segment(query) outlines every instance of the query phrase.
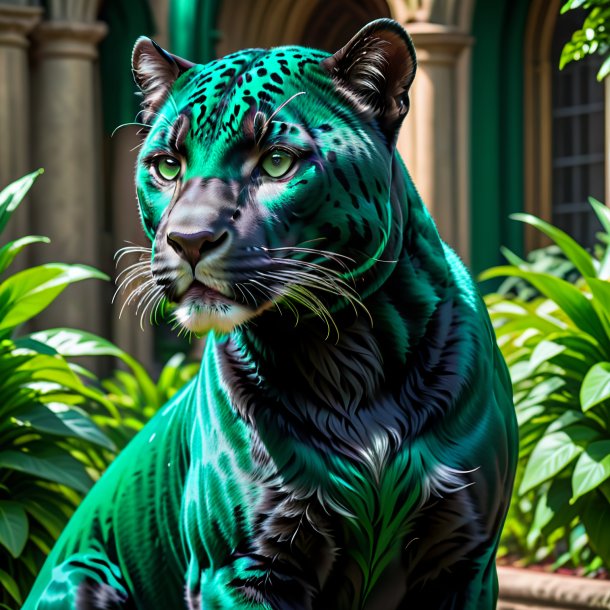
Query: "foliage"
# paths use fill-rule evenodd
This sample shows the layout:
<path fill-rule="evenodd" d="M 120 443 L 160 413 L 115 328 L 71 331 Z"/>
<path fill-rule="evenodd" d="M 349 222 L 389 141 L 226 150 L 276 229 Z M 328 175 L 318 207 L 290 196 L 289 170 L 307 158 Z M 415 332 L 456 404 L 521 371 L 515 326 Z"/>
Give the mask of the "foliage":
<path fill-rule="evenodd" d="M 527 254 L 526 259 L 529 265 L 530 270 L 538 272 L 548 273 L 556 277 L 562 278 L 573 283 L 580 277 L 577 269 L 558 246 L 552 245 L 533 250 Z M 497 292 L 505 297 L 516 296 L 525 301 L 529 301 L 540 296 L 540 292 L 524 279 L 517 277 L 507 277 L 498 288 Z M 507 260 L 511 261 L 512 252 L 502 246 L 501 250 Z"/>
<path fill-rule="evenodd" d="M 42 331 L 23 336 L 18 335 L 19 326 L 43 311 L 69 284 L 87 279 L 106 279 L 105 275 L 90 267 L 52 263 L 29 268 L 9 276 L 5 274 L 17 255 L 29 244 L 49 242 L 45 237 L 29 236 L 5 244 L 0 252 L 0 607 L 19 607 L 54 542 L 82 497 L 119 451 L 165 401 L 196 372 L 197 365 L 183 365 L 184 356 L 177 355 L 165 366 L 156 384 L 137 361 L 105 339 L 82 331 L 64 328 Z M 34 172 L 9 186 L 0 193 L 0 232 L 4 227 L 41 172 Z M 117 357 L 128 367 L 130 372 L 118 371 L 113 378 L 101 382 L 90 372 L 70 361 L 72 357 L 100 355 Z"/>
<path fill-rule="evenodd" d="M 47 264 L 29 268 L 7 276 L 7 272 L 15 257 L 29 244 L 49 241 L 45 237 L 29 236 L 7 243 L 0 250 L 0 455 L 0 604 L 20 603 L 41 562 L 83 493 L 87 491 L 97 474 L 91 457 L 96 447 L 109 451 L 115 450 L 113 443 L 87 415 L 82 406 L 93 402 L 110 409 L 113 405 L 101 391 L 84 384 L 75 370 L 49 346 L 30 337 L 17 337 L 17 328 L 45 309 L 69 284 L 87 279 L 106 278 L 99 271 L 82 265 Z M 10 185 L 0 193 L 0 230 L 4 229 L 9 219 L 41 172 L 34 172 Z"/>
<path fill-rule="evenodd" d="M 542 296 L 529 301 L 494 294 L 486 298 L 499 343 L 510 370 L 520 431 L 519 469 L 514 499 L 503 540 L 503 553 L 516 551 L 528 561 L 553 561 L 556 567 L 569 563 L 590 573 L 601 566 L 610 567 L 610 280 L 610 249 L 606 249 L 601 260 L 594 258 L 563 231 L 533 216 L 519 213 L 516 218 L 537 228 L 551 238 L 583 277 L 574 285 L 547 272 L 534 271 L 529 263 L 509 252 L 511 265 L 492 268 L 481 275 L 482 280 L 504 276 L 526 279 Z M 590 198 L 590 202 L 604 228 L 605 240 L 610 233 L 610 209 Z"/>
<path fill-rule="evenodd" d="M 584 9 L 589 11 L 581 28 L 574 33 L 571 39 L 563 47 L 560 59 L 560 69 L 570 62 L 580 60 L 589 55 L 597 54 L 607 56 L 598 72 L 597 79 L 601 82 L 610 72 L 610 0 L 568 0 L 561 9 L 562 14 L 569 10 Z"/>
<path fill-rule="evenodd" d="M 137 360 L 107 340 L 90 333 L 64 328 L 35 333 L 29 337 L 52 348 L 62 357 L 68 359 L 85 356 L 113 356 L 124 364 L 126 370 L 118 370 L 109 378 L 99 382 L 99 386 L 109 404 L 91 403 L 89 410 L 92 419 L 103 431 L 119 452 L 158 410 L 165 403 L 186 383 L 195 376 L 199 369 L 199 363 L 186 362 L 186 356 L 180 353 L 172 356 L 162 369 L 156 382 L 152 378 Z M 105 469 L 115 456 L 117 451 L 101 451 L 96 454 L 96 466 L 101 470 Z"/>

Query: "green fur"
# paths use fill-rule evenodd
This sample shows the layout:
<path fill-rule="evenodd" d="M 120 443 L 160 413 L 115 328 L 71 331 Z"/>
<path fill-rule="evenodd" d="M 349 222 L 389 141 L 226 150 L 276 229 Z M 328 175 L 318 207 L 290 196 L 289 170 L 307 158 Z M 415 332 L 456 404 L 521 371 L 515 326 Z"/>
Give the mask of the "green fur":
<path fill-rule="evenodd" d="M 146 135 L 136 172 L 142 222 L 152 243 L 150 285 L 165 286 L 165 297 L 178 301 L 184 326 L 197 333 L 209 329 L 199 377 L 170 401 L 124 451 L 84 501 L 48 559 L 24 610 L 72 608 L 223 608 L 368 610 L 423 607 L 433 610 L 493 610 L 497 595 L 495 553 L 512 485 L 516 456 L 516 427 L 508 376 L 483 304 L 463 263 L 442 241 L 395 149 L 396 133 L 405 114 L 416 61 L 409 38 L 396 23 L 382 20 L 369 25 L 335 56 L 299 47 L 244 51 L 203 66 L 192 66 L 141 41 L 134 57 L 137 81 L 143 91 Z M 276 179 L 264 173 L 264 159 L 276 149 L 296 156 L 291 170 Z M 155 159 L 161 154 L 179 161 L 181 170 L 174 182 L 155 178 Z M 184 302 L 194 280 L 207 286 L 193 305 Z M 189 245 L 200 232 L 208 240 Z"/>

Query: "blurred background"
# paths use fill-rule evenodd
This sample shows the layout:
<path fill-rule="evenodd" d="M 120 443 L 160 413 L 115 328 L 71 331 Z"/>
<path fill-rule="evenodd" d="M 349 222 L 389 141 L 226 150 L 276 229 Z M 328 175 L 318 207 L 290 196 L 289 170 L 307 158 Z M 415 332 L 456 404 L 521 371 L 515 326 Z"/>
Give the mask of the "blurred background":
<path fill-rule="evenodd" d="M 609 202 L 606 163 L 610 131 L 604 117 L 610 105 L 610 85 L 595 81 L 601 60 L 596 54 L 558 70 L 561 47 L 582 24 L 582 15 L 573 10 L 559 16 L 561 0 L 0 0 L 0 187 L 40 166 L 46 170 L 9 226 L 8 239 L 32 233 L 50 236 L 51 244 L 30 249 L 21 265 L 53 260 L 88 263 L 115 277 L 113 254 L 126 243 L 145 244 L 139 223 L 133 183 L 133 169 L 139 141 L 136 127 L 115 128 L 134 119 L 139 108 L 130 68 L 130 53 L 137 36 L 148 35 L 173 53 L 201 63 L 243 47 L 300 44 L 335 51 L 369 20 L 389 16 L 404 24 L 415 42 L 419 63 L 409 113 L 397 144 L 424 199 L 436 219 L 443 238 L 452 245 L 475 273 L 499 262 L 499 245 L 506 245 L 519 254 L 541 245 L 540 236 L 508 218 L 511 212 L 528 211 L 563 227 L 584 246 L 593 245 L 596 226 L 587 195 Z M 110 338 L 152 369 L 176 348 L 166 328 L 141 329 L 137 318 L 128 308 L 119 320 L 120 298 L 111 306 L 113 285 L 87 281 L 73 287 L 36 320 L 40 327 L 67 326 L 89 330 Z"/>

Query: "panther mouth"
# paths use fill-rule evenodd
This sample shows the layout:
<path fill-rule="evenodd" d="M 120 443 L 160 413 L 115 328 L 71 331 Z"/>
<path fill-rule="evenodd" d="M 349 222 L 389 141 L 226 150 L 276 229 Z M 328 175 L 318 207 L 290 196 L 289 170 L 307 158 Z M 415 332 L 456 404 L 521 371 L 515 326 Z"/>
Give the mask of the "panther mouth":
<path fill-rule="evenodd" d="M 218 290 L 197 280 L 193 280 L 191 284 L 179 299 L 179 304 L 198 303 L 211 306 L 218 305 L 231 305 L 235 304 L 235 300 L 228 297 Z"/>

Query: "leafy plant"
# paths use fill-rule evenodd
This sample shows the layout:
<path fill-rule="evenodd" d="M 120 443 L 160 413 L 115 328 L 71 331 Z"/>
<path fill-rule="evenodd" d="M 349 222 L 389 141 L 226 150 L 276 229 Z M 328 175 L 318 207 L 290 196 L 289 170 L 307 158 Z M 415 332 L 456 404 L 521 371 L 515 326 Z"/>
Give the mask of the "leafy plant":
<path fill-rule="evenodd" d="M 589 55 L 597 54 L 607 56 L 599 70 L 597 76 L 598 81 L 602 81 L 610 72 L 610 0 L 569 0 L 562 6 L 561 13 L 576 9 L 584 9 L 589 11 L 581 28 L 574 32 L 571 39 L 563 47 L 560 59 L 560 69 L 572 61 L 578 61 Z"/>
<path fill-rule="evenodd" d="M 610 568 L 610 280 L 610 249 L 606 248 L 601 260 L 597 260 L 563 231 L 533 216 L 518 213 L 515 218 L 535 227 L 552 239 L 583 277 L 574 285 L 547 272 L 534 271 L 530 263 L 507 251 L 510 265 L 496 267 L 482 273 L 481 280 L 506 276 L 527 280 L 542 296 L 529 301 L 494 294 L 486 298 L 499 343 L 510 370 L 520 431 L 519 469 L 514 500 L 504 537 L 504 553 L 516 549 L 530 561 L 554 561 L 555 567 L 568 563 L 590 572 L 603 565 Z M 610 234 L 610 210 L 594 199 L 589 200 L 604 229 L 603 242 Z"/>
<path fill-rule="evenodd" d="M 45 237 L 29 236 L 8 243 L 0 249 L 0 571 L 0 604 L 20 604 L 49 549 L 81 497 L 90 487 L 97 475 L 92 456 L 96 447 L 108 451 L 114 450 L 114 444 L 83 410 L 83 406 L 94 402 L 109 409 L 114 406 L 101 390 L 85 384 L 72 366 L 49 346 L 30 338 L 18 337 L 18 327 L 40 313 L 70 284 L 87 279 L 106 279 L 105 275 L 91 267 L 51 263 L 34 267 L 10 275 L 6 273 L 17 255 L 29 244 L 49 242 Z M 34 172 L 10 185 L 0 193 L 0 231 L 4 229 L 9 219 L 41 172 Z"/>
<path fill-rule="evenodd" d="M 15 608 L 20 606 L 51 547 L 83 496 L 120 450 L 148 420 L 199 369 L 197 364 L 184 364 L 184 354 L 177 355 L 167 362 L 156 383 L 136 360 L 105 339 L 83 331 L 64 328 L 41 331 L 22 336 L 18 335 L 19 326 L 44 310 L 69 284 L 87 279 L 108 279 L 100 272 L 87 266 L 52 263 L 30 268 L 6 277 L 6 272 L 17 255 L 29 244 L 49 242 L 46 237 L 28 236 L 6 244 L 0 250 L 0 440 L 0 607 Z M 0 193 L 0 233 L 39 175 L 39 170 L 10 185 Z M 70 361 L 79 356 L 110 356 L 119 359 L 129 369 L 116 372 L 112 378 L 100 381 L 89 371 Z"/>
<path fill-rule="evenodd" d="M 161 407 L 184 385 L 195 376 L 199 369 L 199 363 L 187 362 L 185 354 L 179 353 L 172 356 L 162 369 L 156 382 L 152 378 L 138 361 L 109 341 L 87 332 L 64 328 L 47 331 L 41 331 L 30 335 L 29 339 L 40 342 L 49 347 L 62 357 L 68 359 L 84 356 L 109 356 L 119 359 L 125 366 L 125 370 L 118 370 L 110 377 L 98 383 L 108 403 L 92 403 L 89 412 L 93 420 L 111 441 L 118 450 L 122 449 Z M 96 465 L 103 470 L 112 460 L 116 454 L 115 450 L 98 453 Z"/>
<path fill-rule="evenodd" d="M 575 267 L 558 246 L 552 245 L 533 250 L 527 254 L 526 259 L 532 271 L 548 273 L 554 276 L 562 278 L 572 283 L 579 279 L 580 275 Z M 516 296 L 523 300 L 528 301 L 541 295 L 529 282 L 518 277 L 507 277 L 498 288 L 497 292 L 504 296 Z M 512 253 L 507 249 L 501 246 L 501 251 L 509 261 Z"/>

